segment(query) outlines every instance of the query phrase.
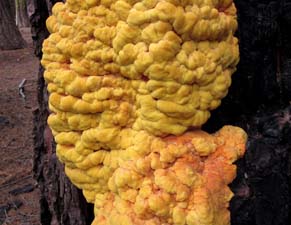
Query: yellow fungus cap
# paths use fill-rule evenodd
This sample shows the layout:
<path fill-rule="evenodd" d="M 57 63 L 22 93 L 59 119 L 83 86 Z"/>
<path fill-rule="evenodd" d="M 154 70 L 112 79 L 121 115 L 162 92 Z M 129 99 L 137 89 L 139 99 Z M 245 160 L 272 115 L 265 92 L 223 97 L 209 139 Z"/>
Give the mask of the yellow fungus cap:
<path fill-rule="evenodd" d="M 119 0 L 102 1 L 92 0 L 88 1 L 72 0 L 65 3 L 57 3 L 53 9 L 53 14 L 47 21 L 48 30 L 53 34 L 44 42 L 42 63 L 46 69 L 46 78 L 50 92 L 68 97 L 60 97 L 59 103 L 49 100 L 55 109 L 71 113 L 83 114 L 92 113 L 116 113 L 121 102 L 129 102 L 133 107 L 128 106 L 126 112 L 132 112 L 130 124 L 137 130 L 145 130 L 155 135 L 162 136 L 169 134 L 180 135 L 190 127 L 199 127 L 206 122 L 210 115 L 209 111 L 219 107 L 222 98 L 226 95 L 231 82 L 231 75 L 234 71 L 239 58 L 238 41 L 233 35 L 237 27 L 235 7 L 231 1 L 190 0 L 181 2 L 152 0 L 135 1 Z M 122 117 L 118 119 L 123 126 L 128 123 L 130 119 Z M 49 65 L 57 62 L 61 63 L 53 68 Z M 110 83 L 102 81 L 107 78 L 113 79 Z M 125 91 L 114 92 L 117 87 Z M 91 80 L 97 82 L 95 87 Z M 109 116 L 108 120 L 114 119 Z"/>

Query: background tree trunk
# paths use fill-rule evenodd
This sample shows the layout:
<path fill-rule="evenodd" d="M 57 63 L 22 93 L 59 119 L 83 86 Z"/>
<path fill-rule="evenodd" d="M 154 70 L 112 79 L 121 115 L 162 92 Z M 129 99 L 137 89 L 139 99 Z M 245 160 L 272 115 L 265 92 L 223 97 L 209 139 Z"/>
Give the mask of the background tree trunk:
<path fill-rule="evenodd" d="M 0 0 L 0 50 L 7 50 L 23 48 L 27 45 L 26 44 L 21 35 L 15 23 L 15 19 L 13 15 L 13 11 L 11 8 L 11 3 L 6 0 Z"/>
<path fill-rule="evenodd" d="M 26 4 L 26 0 L 15 0 L 16 16 L 16 25 L 19 27 L 29 27 L 30 25 L 27 10 Z"/>
<path fill-rule="evenodd" d="M 7 0 L 7 3 L 5 3 L 10 5 L 10 9 L 14 19 L 16 18 L 16 13 L 15 0 Z"/>
<path fill-rule="evenodd" d="M 237 35 L 240 41 L 240 61 L 237 71 L 233 76 L 233 82 L 228 95 L 223 101 L 221 107 L 212 113 L 211 120 L 202 128 L 208 131 L 213 132 L 227 124 L 240 126 L 247 131 L 249 138 L 245 157 L 237 162 L 238 168 L 238 176 L 231 186 L 235 196 L 231 202 L 232 225 L 289 225 L 290 210 L 291 154 L 291 109 L 290 105 L 291 95 L 291 37 L 288 31 L 291 24 L 291 0 L 268 1 L 262 0 L 236 0 L 239 28 Z M 36 126 L 35 173 L 43 194 L 41 202 L 43 207 L 42 224 L 83 224 L 90 224 L 92 217 L 92 209 L 85 202 L 80 192 L 75 189 L 65 177 L 61 166 L 56 159 L 52 137 L 46 124 L 47 108 L 47 98 L 41 69 L 39 75 L 39 109 L 36 113 Z M 29 0 L 34 10 L 29 9 L 37 57 L 41 57 L 41 43 L 48 34 L 44 22 L 48 15 L 46 0 Z"/>

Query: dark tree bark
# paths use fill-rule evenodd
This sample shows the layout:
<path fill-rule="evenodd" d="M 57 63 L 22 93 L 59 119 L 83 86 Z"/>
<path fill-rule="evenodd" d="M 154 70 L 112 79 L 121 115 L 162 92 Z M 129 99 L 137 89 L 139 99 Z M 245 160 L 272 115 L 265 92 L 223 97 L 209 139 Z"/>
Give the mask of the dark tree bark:
<path fill-rule="evenodd" d="M 56 159 L 55 147 L 52 135 L 47 125 L 48 107 L 48 98 L 43 77 L 43 68 L 40 66 L 38 77 L 38 100 L 39 106 L 35 113 L 35 128 L 34 132 L 35 136 L 34 174 L 39 186 L 41 193 L 40 206 L 41 204 L 41 225 L 84 225 L 91 224 L 93 217 L 93 209 L 92 205 L 87 204 L 80 190 L 73 186 L 65 175 L 63 165 Z M 42 54 L 41 47 L 43 40 L 48 36 L 48 32 L 45 26 L 45 22 L 49 14 L 49 11 L 45 0 L 28 0 L 28 6 L 36 57 L 41 58 Z"/>
<path fill-rule="evenodd" d="M 30 25 L 27 11 L 26 0 L 15 0 L 16 16 L 15 15 L 16 21 L 16 25 L 19 27 L 29 27 Z"/>
<path fill-rule="evenodd" d="M 13 15 L 11 7 L 11 3 L 10 3 L 5 0 L 0 0 L 0 50 L 7 50 L 23 48 L 27 45 L 26 44 L 19 31 L 15 23 L 15 19 Z"/>
<path fill-rule="evenodd" d="M 291 152 L 290 140 L 291 134 L 291 109 L 290 105 L 291 95 L 291 33 L 289 32 L 291 24 L 291 0 L 268 1 L 262 0 L 235 0 L 238 13 L 238 20 L 239 28 L 237 33 L 240 43 L 240 60 L 237 71 L 233 76 L 233 82 L 228 95 L 223 101 L 222 106 L 212 113 L 212 117 L 204 128 L 209 131 L 214 131 L 226 124 L 236 125 L 245 129 L 249 136 L 245 157 L 238 162 L 238 176 L 231 186 L 235 196 L 231 202 L 232 225 L 285 225 L 289 224 L 291 204 L 290 198 Z"/>
<path fill-rule="evenodd" d="M 33 0 L 27 0 L 27 6 L 28 14 L 31 26 L 31 32 L 34 46 L 35 54 L 38 58 L 42 58 L 42 49 L 41 51 L 43 41 L 49 34 L 47 30 L 45 22 L 49 15 L 48 13 L 48 9 L 46 3 L 46 1 L 42 0 L 41 1 Z"/>

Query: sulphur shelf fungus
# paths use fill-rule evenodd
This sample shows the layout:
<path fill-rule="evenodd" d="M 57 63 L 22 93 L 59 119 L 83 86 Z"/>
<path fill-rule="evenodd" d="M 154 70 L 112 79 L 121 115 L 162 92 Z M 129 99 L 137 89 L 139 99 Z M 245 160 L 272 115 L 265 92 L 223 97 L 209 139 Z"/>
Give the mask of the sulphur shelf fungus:
<path fill-rule="evenodd" d="M 241 128 L 226 126 L 212 135 L 198 129 L 208 120 L 211 111 L 219 106 L 231 83 L 231 77 L 239 60 L 238 41 L 233 35 L 237 27 L 236 10 L 232 0 L 187 0 L 183 1 L 171 0 L 67 0 L 66 3 L 57 3 L 52 9 L 53 14 L 47 21 L 47 27 L 51 34 L 44 42 L 42 64 L 45 68 L 44 76 L 48 86 L 50 115 L 47 121 L 52 130 L 57 144 L 57 156 L 65 165 L 65 172 L 72 182 L 81 189 L 88 202 L 95 204 L 95 218 L 92 225 L 226 225 L 231 223 L 228 208 L 232 193 L 228 186 L 236 176 L 236 166 L 231 164 L 245 153 L 246 133 Z"/>

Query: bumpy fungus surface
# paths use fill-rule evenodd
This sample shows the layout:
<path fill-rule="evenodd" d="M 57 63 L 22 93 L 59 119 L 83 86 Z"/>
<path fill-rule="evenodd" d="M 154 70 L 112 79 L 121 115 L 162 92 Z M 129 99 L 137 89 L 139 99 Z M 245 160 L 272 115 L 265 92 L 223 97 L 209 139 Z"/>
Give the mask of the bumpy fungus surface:
<path fill-rule="evenodd" d="M 224 225 L 229 223 L 228 203 L 232 195 L 227 185 L 235 178 L 235 166 L 231 164 L 243 154 L 246 135 L 240 128 L 226 126 L 212 136 L 197 129 L 208 120 L 210 115 L 209 111 L 219 106 L 221 100 L 226 94 L 231 82 L 231 76 L 239 59 L 238 42 L 233 34 L 237 27 L 235 6 L 231 0 L 187 0 L 183 1 L 171 0 L 67 0 L 65 4 L 57 3 L 53 8 L 53 14 L 47 21 L 47 26 L 52 35 L 44 42 L 42 63 L 46 70 L 44 75 L 50 92 L 49 105 L 51 112 L 48 121 L 57 142 L 57 154 L 60 160 L 65 163 L 65 172 L 76 186 L 82 189 L 87 201 L 95 204 L 95 219 L 93 224 L 127 225 L 154 224 Z"/>

